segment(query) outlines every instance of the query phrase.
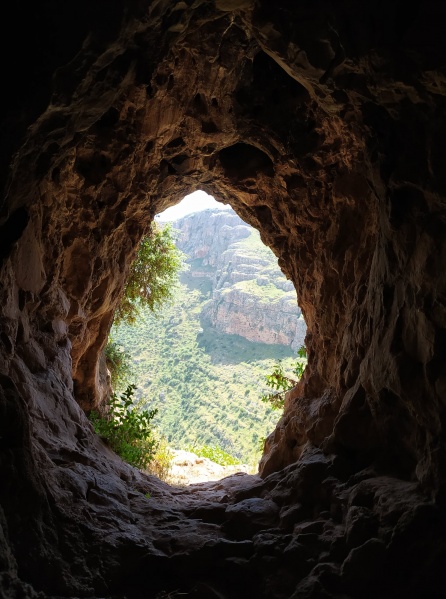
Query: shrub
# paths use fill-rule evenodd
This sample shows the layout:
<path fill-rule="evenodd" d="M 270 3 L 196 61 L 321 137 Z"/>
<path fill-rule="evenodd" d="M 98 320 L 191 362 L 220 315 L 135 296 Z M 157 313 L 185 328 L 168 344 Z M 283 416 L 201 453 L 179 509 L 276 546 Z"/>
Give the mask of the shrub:
<path fill-rule="evenodd" d="M 132 384 L 119 396 L 113 392 L 108 408 L 108 412 L 104 417 L 95 411 L 91 412 L 89 417 L 96 433 L 104 439 L 109 445 L 123 460 L 140 469 L 146 468 L 153 459 L 159 444 L 154 435 L 151 422 L 158 410 L 138 410 L 133 404 L 133 394 L 136 386 Z"/>
<path fill-rule="evenodd" d="M 270 388 L 274 390 L 272 393 L 264 394 L 261 398 L 262 401 L 266 403 L 270 403 L 273 409 L 283 409 L 284 405 L 286 392 L 290 390 L 295 386 L 302 376 L 306 365 L 306 349 L 302 346 L 298 351 L 298 355 L 301 360 L 297 360 L 292 372 L 298 378 L 296 380 L 285 375 L 283 367 L 280 361 L 276 364 L 272 373 L 266 376 L 266 385 Z"/>
<path fill-rule="evenodd" d="M 172 460 L 174 456 L 168 445 L 168 440 L 162 436 L 159 439 L 158 447 L 154 455 L 152 460 L 149 464 L 146 469 L 149 473 L 158 477 L 159 479 L 167 482 L 171 468 Z"/>
<path fill-rule="evenodd" d="M 216 463 L 223 466 L 232 465 L 236 465 L 240 464 L 240 461 L 220 448 L 214 445 L 204 445 L 200 446 L 192 446 L 187 450 L 194 453 L 198 456 L 207 458 Z"/>

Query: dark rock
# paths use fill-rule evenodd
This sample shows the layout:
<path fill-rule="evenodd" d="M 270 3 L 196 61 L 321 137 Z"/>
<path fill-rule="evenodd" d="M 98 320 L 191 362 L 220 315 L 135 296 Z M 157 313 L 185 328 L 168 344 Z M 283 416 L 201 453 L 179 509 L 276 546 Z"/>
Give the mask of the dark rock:
<path fill-rule="evenodd" d="M 357 547 L 376 535 L 378 527 L 378 523 L 376 518 L 372 512 L 366 508 L 362 508 L 357 506 L 352 506 L 349 510 L 346 519 L 346 540 L 347 544 L 350 548 Z"/>
<path fill-rule="evenodd" d="M 259 498 L 252 498 L 243 500 L 226 508 L 226 515 L 227 519 L 222 527 L 234 538 L 241 539 L 249 538 L 258 530 L 275 527 L 278 522 L 279 508 L 273 501 Z"/>
<path fill-rule="evenodd" d="M 380 539 L 372 538 L 367 541 L 362 545 L 351 550 L 343 564 L 341 574 L 344 580 L 354 588 L 358 588 L 365 584 L 372 585 L 370 584 L 378 585 L 382 574 L 382 570 L 385 560 L 385 554 L 386 550 L 385 545 Z"/>

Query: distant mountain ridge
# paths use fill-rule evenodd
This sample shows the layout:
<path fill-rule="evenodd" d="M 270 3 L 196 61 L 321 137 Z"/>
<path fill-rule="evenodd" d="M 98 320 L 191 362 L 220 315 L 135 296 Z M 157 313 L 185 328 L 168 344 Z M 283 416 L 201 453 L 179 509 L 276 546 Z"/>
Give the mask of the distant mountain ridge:
<path fill-rule="evenodd" d="M 208 293 L 209 299 L 203 307 L 201 315 L 204 325 L 213 327 L 220 333 L 240 335 L 249 341 L 289 346 L 295 351 L 303 344 L 306 326 L 297 303 L 296 293 L 292 284 L 279 269 L 276 258 L 270 249 L 264 246 L 257 231 L 248 225 L 232 210 L 211 209 L 187 215 L 173 223 L 178 232 L 177 247 L 186 254 L 190 270 L 183 277 L 184 282 L 191 278 L 209 282 Z"/>

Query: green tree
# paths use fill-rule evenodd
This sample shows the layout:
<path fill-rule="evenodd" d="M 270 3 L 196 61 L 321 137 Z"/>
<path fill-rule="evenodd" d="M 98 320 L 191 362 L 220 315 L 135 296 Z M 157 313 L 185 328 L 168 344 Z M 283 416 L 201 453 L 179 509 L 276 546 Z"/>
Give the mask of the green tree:
<path fill-rule="evenodd" d="M 141 240 L 125 286 L 122 299 L 116 310 L 113 323 L 115 327 L 122 323 L 130 325 L 135 325 L 142 309 L 147 308 L 152 312 L 156 312 L 164 304 L 171 304 L 179 281 L 179 273 L 184 263 L 184 254 L 176 248 L 174 240 L 174 231 L 169 223 L 162 227 L 153 223 L 149 234 Z M 106 363 L 111 375 L 111 385 L 114 390 L 123 389 L 127 385 L 132 374 L 130 354 L 109 337 L 105 350 Z"/>
<path fill-rule="evenodd" d="M 103 415 L 93 410 L 89 416 L 97 434 L 104 438 L 114 451 L 130 464 L 139 468 L 148 468 L 150 463 L 159 476 L 166 476 L 171 458 L 164 438 L 156 433 L 151 422 L 157 413 L 157 409 L 149 411 L 141 409 L 134 405 L 133 395 L 136 385 L 127 383 L 132 373 L 130 362 L 130 354 L 110 338 L 104 350 L 107 365 L 111 376 L 111 385 L 114 390 Z M 159 226 L 153 222 L 149 235 L 143 238 L 139 245 L 136 258 L 131 267 L 121 301 L 115 313 L 113 325 L 125 324 L 135 325 L 142 309 L 147 308 L 153 312 L 172 302 L 176 288 L 179 282 L 179 272 L 184 262 L 183 254 L 175 247 L 173 231 L 171 225 Z M 118 397 L 116 390 L 125 387 L 125 392 Z"/>
<path fill-rule="evenodd" d="M 114 322 L 115 326 L 121 323 L 135 324 L 142 308 L 147 307 L 153 312 L 160 309 L 164 305 L 172 302 L 175 290 L 178 284 L 178 274 L 184 263 L 182 252 L 175 246 L 173 229 L 169 223 L 162 227 L 153 223 L 149 234 L 140 241 L 136 258 L 132 265 L 124 290 L 123 296 L 115 313 Z"/>

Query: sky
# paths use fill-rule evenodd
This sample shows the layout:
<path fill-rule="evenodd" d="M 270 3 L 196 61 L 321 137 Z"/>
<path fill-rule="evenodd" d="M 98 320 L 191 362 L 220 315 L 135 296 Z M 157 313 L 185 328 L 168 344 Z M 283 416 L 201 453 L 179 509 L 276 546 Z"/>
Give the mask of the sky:
<path fill-rule="evenodd" d="M 198 190 L 184 197 L 183 200 L 176 205 L 169 208 L 156 216 L 156 220 L 163 222 L 172 222 L 189 214 L 211 208 L 226 210 L 231 208 L 229 204 L 225 204 L 218 202 L 210 195 L 200 190 Z"/>

